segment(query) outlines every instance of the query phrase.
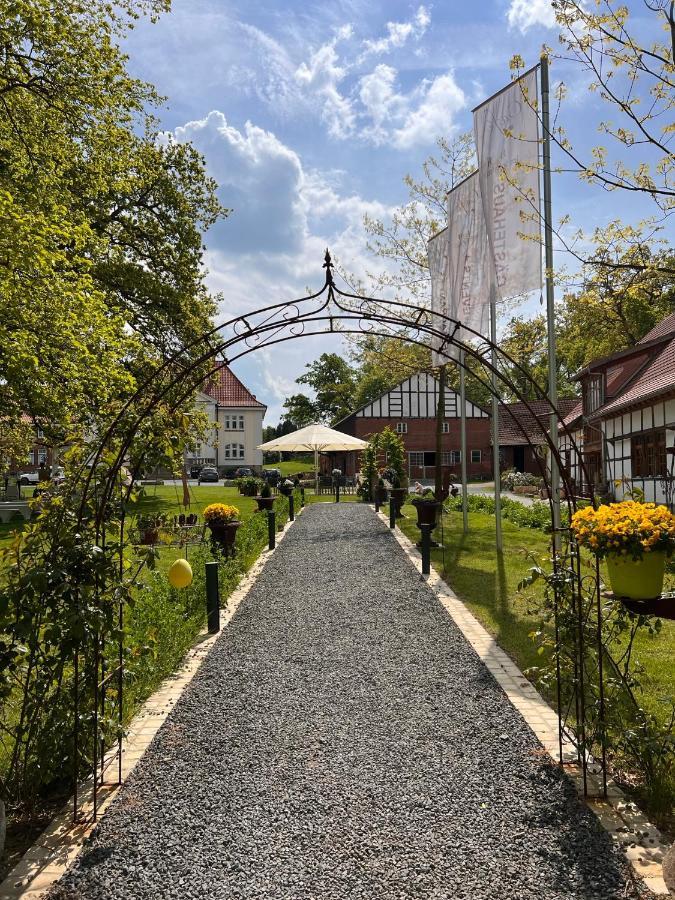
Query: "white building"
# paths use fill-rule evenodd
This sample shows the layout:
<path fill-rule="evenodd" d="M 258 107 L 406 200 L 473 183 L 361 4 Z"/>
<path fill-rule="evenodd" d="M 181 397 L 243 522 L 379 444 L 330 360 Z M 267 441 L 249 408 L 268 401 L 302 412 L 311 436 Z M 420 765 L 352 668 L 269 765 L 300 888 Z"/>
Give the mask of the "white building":
<path fill-rule="evenodd" d="M 213 377 L 212 382 L 197 394 L 196 407 L 206 412 L 212 425 L 210 440 L 200 445 L 194 453 L 188 453 L 185 460 L 187 471 L 193 466 L 214 465 L 221 471 L 245 466 L 260 471 L 263 461 L 263 453 L 256 448 L 262 443 L 263 420 L 267 407 L 252 394 L 224 363 L 222 367 Z"/>

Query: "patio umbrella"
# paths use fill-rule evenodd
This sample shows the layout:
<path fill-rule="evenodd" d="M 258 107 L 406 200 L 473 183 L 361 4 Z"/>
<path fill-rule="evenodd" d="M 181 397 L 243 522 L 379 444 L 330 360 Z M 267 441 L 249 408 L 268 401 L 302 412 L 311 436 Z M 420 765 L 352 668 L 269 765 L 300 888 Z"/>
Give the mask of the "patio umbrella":
<path fill-rule="evenodd" d="M 259 445 L 258 449 L 265 451 L 272 450 L 283 452 L 292 452 L 313 451 L 314 455 L 316 490 L 318 494 L 318 455 L 320 451 L 351 451 L 362 450 L 367 446 L 367 442 L 324 425 L 315 423 L 288 434 Z"/>

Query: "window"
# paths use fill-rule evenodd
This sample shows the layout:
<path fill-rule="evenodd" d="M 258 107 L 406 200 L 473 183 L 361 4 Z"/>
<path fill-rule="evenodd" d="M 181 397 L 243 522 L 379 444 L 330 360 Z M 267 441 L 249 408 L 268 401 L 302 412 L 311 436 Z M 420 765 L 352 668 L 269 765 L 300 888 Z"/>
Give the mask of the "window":
<path fill-rule="evenodd" d="M 604 401 L 604 378 L 603 374 L 594 374 L 588 376 L 583 389 L 583 410 L 585 414 L 591 413 L 599 408 Z"/>
<path fill-rule="evenodd" d="M 442 433 L 447 434 L 448 434 L 450 429 L 449 427 L 449 423 L 447 422 L 443 422 L 442 425 Z"/>
<path fill-rule="evenodd" d="M 408 428 L 407 423 L 403 422 L 398 422 L 396 425 L 396 430 L 397 434 L 407 434 Z"/>
<path fill-rule="evenodd" d="M 444 466 L 459 465 L 461 462 L 461 450 L 450 450 L 452 451 L 442 453 L 442 465 Z"/>
<path fill-rule="evenodd" d="M 37 438 L 41 440 L 44 439 L 44 432 L 42 428 L 41 427 L 37 427 L 36 431 L 37 435 Z"/>
<path fill-rule="evenodd" d="M 223 449 L 224 451 L 224 459 L 244 459 L 245 455 L 245 450 L 244 445 L 237 443 L 232 443 L 230 444 L 225 444 Z"/>
<path fill-rule="evenodd" d="M 37 452 L 38 462 L 38 466 L 42 466 L 46 465 L 47 459 L 47 449 L 39 449 Z"/>
<path fill-rule="evenodd" d="M 424 452 L 409 452 L 409 458 L 410 466 L 419 468 L 423 467 L 424 463 Z"/>
<path fill-rule="evenodd" d="M 631 438 L 631 451 L 632 473 L 633 477 L 661 477 L 667 474 L 666 451 L 666 438 L 665 429 L 659 429 L 637 435 Z"/>
<path fill-rule="evenodd" d="M 244 415 L 226 414 L 223 418 L 223 430 L 244 430 Z"/>
<path fill-rule="evenodd" d="M 471 463 L 481 463 L 482 459 L 482 451 L 479 449 L 471 449 Z"/>

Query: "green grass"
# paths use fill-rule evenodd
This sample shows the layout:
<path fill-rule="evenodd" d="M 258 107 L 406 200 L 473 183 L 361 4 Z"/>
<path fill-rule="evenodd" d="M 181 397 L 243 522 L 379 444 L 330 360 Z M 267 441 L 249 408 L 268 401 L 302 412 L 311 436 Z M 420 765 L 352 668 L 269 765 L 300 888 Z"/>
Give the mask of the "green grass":
<path fill-rule="evenodd" d="M 268 469 L 274 468 L 280 470 L 284 476 L 293 475 L 300 472 L 314 472 L 314 457 L 312 453 L 297 453 L 290 459 L 279 462 L 267 462 L 263 464 L 263 468 Z"/>
<path fill-rule="evenodd" d="M 132 506 L 130 511 L 132 516 L 157 514 L 166 516 L 170 519 L 182 513 L 197 513 L 201 524 L 203 520 L 202 514 L 205 507 L 212 503 L 223 503 L 236 506 L 240 511 L 239 519 L 243 522 L 249 519 L 257 509 L 257 504 L 254 498 L 241 495 L 236 487 L 228 487 L 214 484 L 190 487 L 191 505 L 185 508 L 182 504 L 183 491 L 181 486 L 164 485 L 144 487 L 140 499 Z M 155 565 L 160 572 L 166 572 L 176 559 L 185 556 L 185 550 L 175 546 L 167 546 L 161 542 L 156 547 L 160 555 Z M 189 559 L 191 547 L 188 547 L 187 555 Z"/>
<path fill-rule="evenodd" d="M 533 564 L 526 554 L 534 553 L 544 559 L 548 556 L 548 538 L 542 531 L 520 527 L 503 520 L 504 553 L 498 555 L 495 544 L 493 515 L 474 512 L 469 514 L 469 534 L 463 535 L 461 512 L 454 511 L 443 517 L 445 556 L 441 549 L 432 549 L 432 563 L 470 610 L 522 670 L 542 664 L 536 646 L 529 635 L 541 623 L 535 613 L 537 593 L 536 585 L 524 593 L 517 592 L 518 585 Z M 675 621 L 664 620 L 660 634 L 651 637 L 644 628 L 635 640 L 635 656 L 644 667 L 642 698 L 646 708 L 658 715 L 663 715 L 664 707 L 659 698 L 673 694 L 673 659 L 675 655 Z M 403 512 L 408 517 L 400 521 L 402 530 L 413 541 L 420 539 L 413 506 L 403 506 Z M 670 583 L 675 582 L 674 576 L 669 576 Z M 435 536 L 440 541 L 440 528 Z"/>

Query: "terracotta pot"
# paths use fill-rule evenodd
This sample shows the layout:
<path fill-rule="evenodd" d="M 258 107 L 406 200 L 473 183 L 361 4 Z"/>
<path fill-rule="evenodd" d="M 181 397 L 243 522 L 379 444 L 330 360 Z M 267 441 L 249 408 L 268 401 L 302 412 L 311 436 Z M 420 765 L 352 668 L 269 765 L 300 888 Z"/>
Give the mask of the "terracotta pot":
<path fill-rule="evenodd" d="M 218 525 L 209 525 L 212 537 L 212 542 L 220 546 L 226 556 L 234 556 L 235 550 L 236 534 L 238 529 L 242 523 L 239 521 L 233 521 L 226 524 Z"/>
<path fill-rule="evenodd" d="M 629 556 L 624 556 L 620 554 L 609 554 L 606 559 L 609 578 L 613 593 L 618 597 L 623 597 L 636 600 L 650 600 L 659 597 L 663 590 L 666 556 L 665 552 L 659 551 L 643 553 L 642 559 L 634 560 Z"/>
<path fill-rule="evenodd" d="M 416 508 L 417 516 L 417 526 L 430 525 L 435 529 L 441 504 L 435 500 L 420 499 L 411 501 Z"/>
<path fill-rule="evenodd" d="M 258 507 L 258 511 L 270 510 L 273 509 L 273 506 L 275 498 L 272 496 L 268 497 L 256 496 L 255 499 L 257 503 Z"/>
<path fill-rule="evenodd" d="M 396 518 L 402 518 L 401 508 L 408 492 L 406 488 L 390 488 L 390 500 L 395 504 L 396 510 Z"/>

